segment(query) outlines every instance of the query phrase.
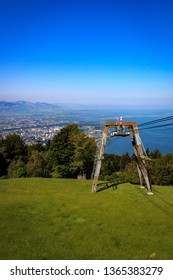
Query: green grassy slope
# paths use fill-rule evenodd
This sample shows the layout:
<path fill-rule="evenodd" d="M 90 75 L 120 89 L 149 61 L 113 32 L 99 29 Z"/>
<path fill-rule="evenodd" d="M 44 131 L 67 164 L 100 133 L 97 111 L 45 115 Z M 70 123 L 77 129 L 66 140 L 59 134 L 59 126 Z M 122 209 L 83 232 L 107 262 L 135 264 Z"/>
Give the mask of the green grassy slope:
<path fill-rule="evenodd" d="M 96 193 L 91 193 L 91 181 L 86 181 L 62 179 L 53 179 L 30 178 L 26 179 L 18 179 L 0 180 L 0 259 L 173 259 L 173 187 L 154 187 L 154 197 L 147 196 L 146 190 L 142 190 L 137 186 L 126 184 L 119 185 L 117 189 L 113 190 L 112 188 Z"/>

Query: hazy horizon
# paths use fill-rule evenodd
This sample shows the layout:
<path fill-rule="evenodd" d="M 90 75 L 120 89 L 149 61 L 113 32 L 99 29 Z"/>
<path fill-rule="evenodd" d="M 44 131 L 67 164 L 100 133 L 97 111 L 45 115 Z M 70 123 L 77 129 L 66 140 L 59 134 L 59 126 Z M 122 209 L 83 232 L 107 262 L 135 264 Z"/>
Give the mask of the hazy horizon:
<path fill-rule="evenodd" d="M 54 105 L 59 106 L 63 108 L 75 110 L 75 109 L 80 110 L 103 110 L 101 111 L 106 112 L 110 111 L 110 114 L 112 111 L 123 112 L 128 111 L 126 112 L 134 113 L 134 115 L 136 111 L 137 114 L 146 112 L 155 114 L 155 113 L 162 114 L 165 112 L 171 114 L 172 114 L 172 104 L 169 104 L 171 105 L 166 107 L 160 106 L 152 106 L 154 105 L 148 106 L 141 106 L 143 105 L 136 106 L 130 105 L 132 106 L 121 104 L 123 105 L 111 104 L 99 104 L 93 103 L 91 104 L 87 103 L 83 104 L 81 103 L 67 102 L 69 101 L 63 102 L 51 102 L 39 101 L 19 100 L 10 100 L 12 101 L 4 100 L 0 100 L 0 102 L 8 102 L 12 103 L 21 102 L 27 102 L 33 104 L 38 104 L 36 103 L 45 104 L 56 106 Z"/>

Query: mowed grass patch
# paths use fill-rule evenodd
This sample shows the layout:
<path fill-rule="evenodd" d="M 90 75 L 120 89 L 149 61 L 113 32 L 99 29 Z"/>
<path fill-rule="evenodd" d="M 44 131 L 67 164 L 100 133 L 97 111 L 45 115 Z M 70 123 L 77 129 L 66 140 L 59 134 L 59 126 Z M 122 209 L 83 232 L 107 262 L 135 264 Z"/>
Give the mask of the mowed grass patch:
<path fill-rule="evenodd" d="M 129 184 L 125 184 L 119 185 L 117 189 L 110 188 L 96 193 L 92 193 L 91 188 L 92 182 L 89 180 L 84 181 L 67 179 L 56 179 L 29 178 L 25 179 L 16 179 L 0 180 L 0 259 L 75 259 L 73 260 L 87 259 L 173 259 L 173 187 L 162 187 L 154 186 L 154 196 L 148 196 L 146 190 L 142 190 L 137 186 Z"/>

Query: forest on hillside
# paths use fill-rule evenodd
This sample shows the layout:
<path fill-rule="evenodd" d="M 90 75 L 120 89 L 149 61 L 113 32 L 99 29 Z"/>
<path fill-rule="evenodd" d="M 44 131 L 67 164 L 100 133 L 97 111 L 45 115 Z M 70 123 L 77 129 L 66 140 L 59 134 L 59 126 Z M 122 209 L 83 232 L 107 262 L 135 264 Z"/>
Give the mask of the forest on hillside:
<path fill-rule="evenodd" d="M 73 124 L 65 127 L 58 133 L 45 146 L 40 142 L 28 146 L 19 135 L 14 134 L 10 134 L 4 139 L 0 139 L 0 178 L 40 177 L 69 178 L 76 178 L 83 175 L 89 180 L 91 177 L 96 150 L 97 147 L 94 139 L 89 137 L 78 128 L 77 124 Z M 124 182 L 139 183 L 139 180 L 136 167 L 135 156 L 127 153 L 120 156 L 112 154 L 105 154 L 99 179 L 111 181 L 113 180 L 119 183 Z M 162 155 L 157 149 L 153 151 L 146 150 L 148 160 L 146 160 L 146 165 L 148 170 L 151 183 L 159 185 L 173 185 L 173 154 Z"/>

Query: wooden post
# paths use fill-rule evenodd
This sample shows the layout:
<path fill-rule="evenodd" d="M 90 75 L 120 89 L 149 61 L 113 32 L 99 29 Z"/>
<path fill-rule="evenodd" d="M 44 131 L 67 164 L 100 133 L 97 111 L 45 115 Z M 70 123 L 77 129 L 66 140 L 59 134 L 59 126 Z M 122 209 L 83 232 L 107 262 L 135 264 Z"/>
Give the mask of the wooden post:
<path fill-rule="evenodd" d="M 94 177 L 92 188 L 92 192 L 96 192 L 97 191 L 97 187 L 100 171 L 103 158 L 104 151 L 106 143 L 107 135 L 108 131 L 108 127 L 106 126 L 103 127 L 103 128 L 101 144 L 99 154 L 97 160 L 95 172 Z"/>
<path fill-rule="evenodd" d="M 132 126 L 131 133 L 132 143 L 136 159 L 138 173 L 140 181 L 141 187 L 141 188 L 145 187 L 143 185 L 143 179 L 144 178 L 148 191 L 148 194 L 151 195 L 153 194 L 151 185 L 149 180 L 148 173 L 146 167 L 144 155 L 143 156 L 142 143 L 139 134 L 137 126 Z M 143 177 L 142 179 L 142 175 Z"/>

